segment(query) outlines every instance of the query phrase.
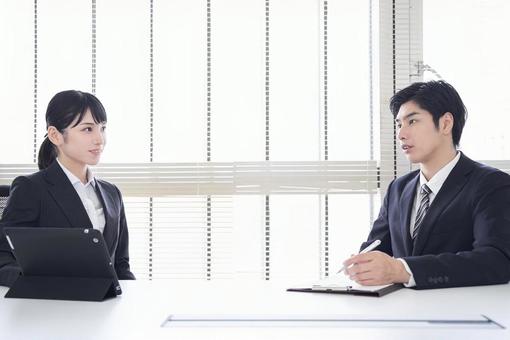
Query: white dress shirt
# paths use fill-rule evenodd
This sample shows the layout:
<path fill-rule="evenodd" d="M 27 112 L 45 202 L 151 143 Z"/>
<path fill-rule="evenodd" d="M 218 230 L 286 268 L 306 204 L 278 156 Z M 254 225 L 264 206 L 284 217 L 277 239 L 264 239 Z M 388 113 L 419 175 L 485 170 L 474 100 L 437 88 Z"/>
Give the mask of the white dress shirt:
<path fill-rule="evenodd" d="M 411 235 L 414 229 L 415 224 L 416 214 L 418 210 L 420 202 L 420 194 L 421 188 L 425 183 L 431 191 L 429 195 L 429 206 L 431 206 L 433 201 L 437 195 L 447 178 L 459 160 L 460 158 L 460 152 L 457 152 L 457 156 L 448 163 L 442 168 L 428 181 L 420 170 L 420 179 L 417 186 L 414 202 L 412 209 L 410 221 L 409 231 Z M 403 285 L 407 287 L 412 287 L 416 286 L 414 276 L 407 263 L 404 259 L 399 259 L 403 264 L 406 270 L 410 274 L 410 278 L 408 283 Z"/>
<path fill-rule="evenodd" d="M 89 168 L 87 171 L 87 183 L 84 184 L 64 166 L 60 162 L 57 157 L 58 163 L 70 181 L 81 200 L 85 209 L 94 229 L 98 229 L 102 234 L 105 226 L 105 217 L 102 204 L 95 190 L 96 183 L 93 175 Z"/>

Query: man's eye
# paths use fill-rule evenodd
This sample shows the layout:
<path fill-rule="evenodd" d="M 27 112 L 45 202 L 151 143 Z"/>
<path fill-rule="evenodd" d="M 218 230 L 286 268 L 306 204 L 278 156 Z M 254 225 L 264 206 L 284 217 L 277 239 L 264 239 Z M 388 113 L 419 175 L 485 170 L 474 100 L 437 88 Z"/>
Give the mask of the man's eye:
<path fill-rule="evenodd" d="M 402 126 L 402 124 L 401 123 L 397 123 L 397 128 L 399 128 L 399 130 Z"/>

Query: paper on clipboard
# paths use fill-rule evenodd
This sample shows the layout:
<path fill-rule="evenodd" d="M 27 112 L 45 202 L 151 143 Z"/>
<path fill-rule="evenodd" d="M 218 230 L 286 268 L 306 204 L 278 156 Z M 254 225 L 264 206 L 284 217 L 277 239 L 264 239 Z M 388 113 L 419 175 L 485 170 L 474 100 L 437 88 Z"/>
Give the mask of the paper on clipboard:
<path fill-rule="evenodd" d="M 365 286 L 361 285 L 354 281 L 350 280 L 344 275 L 334 275 L 327 278 L 316 282 L 311 285 L 311 289 L 320 291 L 329 290 L 347 290 L 345 291 L 353 290 L 370 292 L 374 292 L 383 289 L 392 285 L 392 284 L 383 285 Z"/>
<path fill-rule="evenodd" d="M 316 282 L 312 284 L 302 286 L 298 288 L 295 287 L 287 289 L 287 291 L 300 292 L 344 294 L 376 296 L 380 297 L 399 289 L 403 287 L 401 284 L 393 284 L 373 286 L 364 286 L 355 282 L 342 275 L 333 275 L 333 276 Z"/>

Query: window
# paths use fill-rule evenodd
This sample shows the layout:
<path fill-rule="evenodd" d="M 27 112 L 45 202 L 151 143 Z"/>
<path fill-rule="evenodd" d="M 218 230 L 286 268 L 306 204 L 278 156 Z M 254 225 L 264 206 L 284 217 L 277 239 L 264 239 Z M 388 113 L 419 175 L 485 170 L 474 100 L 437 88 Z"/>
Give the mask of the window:
<path fill-rule="evenodd" d="M 11 28 L 1 30 L 0 41 L 7 52 L 0 55 L 1 72 L 0 85 L 5 108 L 0 115 L 0 124 L 11 128 L 0 136 L 2 145 L 9 145 L 14 137 L 19 143 L 19 150 L 2 150 L 1 183 L 10 183 L 15 176 L 35 171 L 35 156 L 45 131 L 44 112 L 51 95 L 61 90 L 72 88 L 96 93 L 108 111 L 108 143 L 102 162 L 95 170 L 98 175 L 118 185 L 123 192 L 130 231 L 131 266 L 140 279 L 190 278 L 205 279 L 244 277 L 259 279 L 285 278 L 314 279 L 328 274 L 365 239 L 380 203 L 380 188 L 396 174 L 392 116 L 388 116 L 386 101 L 395 80 L 394 61 L 406 47 L 400 44 L 394 54 L 395 38 L 379 42 L 379 19 L 386 29 L 402 19 L 409 26 L 405 1 L 287 0 L 130 1 L 76 0 L 72 5 L 63 0 L 36 1 L 29 5 L 12 1 L 2 3 L 0 23 Z"/>
<path fill-rule="evenodd" d="M 440 76 L 454 85 L 459 92 L 468 111 L 468 117 L 461 141 L 461 149 L 472 159 L 498 161 L 496 165 L 508 168 L 501 161 L 510 160 L 510 142 L 507 131 L 510 113 L 510 105 L 505 94 L 510 71 L 508 61 L 510 57 L 510 48 L 506 42 L 506 34 L 510 29 L 510 24 L 507 19 L 510 14 L 510 4 L 505 1 L 491 1 L 471 0 L 463 2 L 462 7 L 455 1 L 423 1 L 423 43 L 424 63 L 435 72 L 425 72 L 426 79 L 436 79 Z"/>

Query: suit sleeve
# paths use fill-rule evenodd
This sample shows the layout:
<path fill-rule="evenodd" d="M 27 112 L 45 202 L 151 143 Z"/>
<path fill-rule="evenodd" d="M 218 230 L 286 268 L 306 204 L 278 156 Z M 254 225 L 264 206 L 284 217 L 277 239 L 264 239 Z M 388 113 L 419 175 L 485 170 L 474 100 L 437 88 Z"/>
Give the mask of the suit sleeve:
<path fill-rule="evenodd" d="M 18 177 L 13 182 L 10 189 L 9 197 L 0 222 L 0 285 L 7 286 L 11 286 L 20 274 L 21 270 L 17 264 L 5 236 L 4 227 L 32 227 L 37 226 L 37 222 L 39 218 L 40 210 L 40 199 L 39 190 L 31 180 L 26 177 Z"/>
<path fill-rule="evenodd" d="M 377 239 L 381 241 L 380 246 L 376 249 L 385 253 L 393 257 L 393 255 L 390 230 L 389 226 L 388 211 L 388 206 L 390 198 L 392 188 L 393 180 L 388 187 L 386 194 L 377 219 L 374 222 L 371 230 L 368 237 L 367 241 L 362 244 L 360 248 L 360 251 Z"/>
<path fill-rule="evenodd" d="M 444 253 L 436 255 L 425 255 L 405 258 L 415 277 L 417 289 L 452 287 L 508 283 L 510 279 L 510 184 L 506 174 L 501 173 L 493 175 L 490 180 L 482 181 L 479 186 L 481 192 L 475 194 L 475 202 L 472 215 L 473 223 L 473 249 L 469 251 L 462 251 L 455 253 Z"/>
<path fill-rule="evenodd" d="M 115 186 L 120 202 L 119 230 L 119 235 L 118 246 L 115 255 L 115 268 L 117 275 L 120 280 L 134 280 L 135 278 L 134 274 L 130 271 L 129 258 L 129 238 L 126 218 L 125 213 L 124 206 L 121 194 L 119 190 Z"/>

